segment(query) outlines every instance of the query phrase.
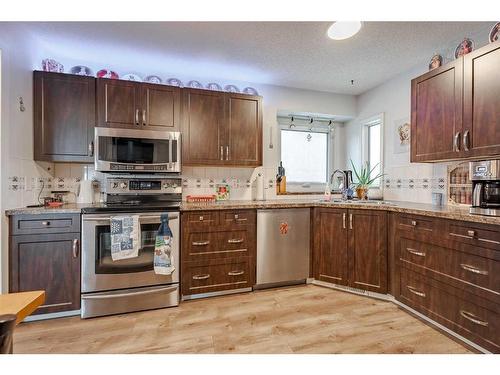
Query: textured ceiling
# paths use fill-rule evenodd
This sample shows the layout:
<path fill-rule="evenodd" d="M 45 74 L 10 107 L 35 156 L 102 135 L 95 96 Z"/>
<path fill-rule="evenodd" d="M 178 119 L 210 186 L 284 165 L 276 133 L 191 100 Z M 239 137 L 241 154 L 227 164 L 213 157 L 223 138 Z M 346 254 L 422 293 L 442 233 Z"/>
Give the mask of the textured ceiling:
<path fill-rule="evenodd" d="M 108 66 L 120 66 L 144 73 L 184 73 L 202 77 L 270 84 L 348 94 L 359 94 L 376 86 L 400 72 L 407 70 L 418 64 L 426 64 L 433 53 L 442 51 L 465 36 L 484 35 L 483 45 L 487 38 L 486 33 L 493 23 L 477 22 L 365 22 L 360 32 L 352 38 L 342 41 L 332 41 L 325 36 L 330 22 L 167 22 L 135 23 L 126 22 L 80 23 L 33 23 L 21 25 L 32 35 L 51 49 L 55 56 L 69 53 L 75 60 L 104 62 Z"/>

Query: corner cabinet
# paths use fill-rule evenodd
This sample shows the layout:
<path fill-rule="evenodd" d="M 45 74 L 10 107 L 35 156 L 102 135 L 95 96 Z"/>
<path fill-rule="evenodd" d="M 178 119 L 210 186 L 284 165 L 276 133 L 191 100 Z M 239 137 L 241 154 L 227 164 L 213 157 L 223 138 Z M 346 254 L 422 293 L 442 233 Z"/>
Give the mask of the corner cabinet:
<path fill-rule="evenodd" d="M 76 162 L 89 163 L 93 161 L 93 133 L 95 122 L 95 79 L 91 77 L 84 77 L 76 75 L 36 71 L 34 71 L 34 159 L 39 161 L 62 162 Z"/>
<path fill-rule="evenodd" d="M 314 228 L 320 228 L 314 233 L 313 258 L 313 269 L 314 277 L 318 280 L 384 294 L 387 292 L 387 215 L 386 211 L 359 209 L 342 209 L 318 208 L 314 211 Z"/>
<path fill-rule="evenodd" d="M 193 89 L 184 89 L 183 96 L 183 120 L 182 124 L 183 142 L 183 165 L 192 166 L 231 166 L 254 167 L 262 165 L 262 97 Z"/>
<path fill-rule="evenodd" d="M 129 128 L 149 130 L 178 130 L 180 125 L 180 92 L 181 88 L 170 86 L 129 81 L 99 78 L 97 82 L 97 109 L 98 127 Z"/>
<path fill-rule="evenodd" d="M 500 154 L 500 134 L 497 130 L 500 126 L 500 81 L 498 70 L 500 63 L 500 41 L 490 44 L 412 80 L 411 85 L 411 162 L 434 162 L 448 160 L 489 157 Z"/>

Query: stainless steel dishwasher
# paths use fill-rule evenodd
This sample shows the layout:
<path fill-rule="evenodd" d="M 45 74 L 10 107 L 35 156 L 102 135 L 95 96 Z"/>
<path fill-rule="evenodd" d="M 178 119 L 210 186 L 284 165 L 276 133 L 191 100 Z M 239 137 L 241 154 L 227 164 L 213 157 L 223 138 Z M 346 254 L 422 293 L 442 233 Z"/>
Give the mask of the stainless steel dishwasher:
<path fill-rule="evenodd" d="M 291 284 L 304 283 L 309 276 L 310 242 L 310 208 L 305 208 L 291 209 L 273 209 L 257 211 L 257 277 L 256 288 L 260 288 Z"/>

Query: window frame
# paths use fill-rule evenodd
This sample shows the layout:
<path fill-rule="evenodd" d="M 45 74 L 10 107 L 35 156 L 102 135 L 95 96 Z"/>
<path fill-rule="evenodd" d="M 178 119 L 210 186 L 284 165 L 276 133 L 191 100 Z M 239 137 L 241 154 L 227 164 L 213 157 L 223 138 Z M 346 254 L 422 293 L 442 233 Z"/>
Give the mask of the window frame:
<path fill-rule="evenodd" d="M 369 127 L 380 124 L 380 173 L 384 173 L 384 116 L 384 112 L 365 119 L 360 122 L 362 129 L 362 164 L 369 163 L 370 148 L 369 141 Z M 379 179 L 379 185 L 377 186 L 371 185 L 370 190 L 383 192 L 383 176 L 382 179 Z"/>

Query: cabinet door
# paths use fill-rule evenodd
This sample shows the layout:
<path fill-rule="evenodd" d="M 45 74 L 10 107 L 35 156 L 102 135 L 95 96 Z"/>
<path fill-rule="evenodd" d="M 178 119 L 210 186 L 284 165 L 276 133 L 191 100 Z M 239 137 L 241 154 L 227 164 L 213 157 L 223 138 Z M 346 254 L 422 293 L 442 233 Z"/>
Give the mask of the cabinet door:
<path fill-rule="evenodd" d="M 349 233 L 348 237 L 349 241 L 349 274 L 350 286 L 370 291 L 381 293 L 386 293 L 387 289 L 387 214 L 385 211 L 365 210 L 349 210 Z"/>
<path fill-rule="evenodd" d="M 39 290 L 45 290 L 46 294 L 45 304 L 41 306 L 36 310 L 35 314 L 50 313 L 76 310 L 80 309 L 80 259 L 79 242 L 80 233 L 69 233 L 67 234 L 30 235 L 12 236 L 10 250 L 10 292 L 17 292 Z"/>
<path fill-rule="evenodd" d="M 413 80 L 411 86 L 411 162 L 435 161 L 458 158 L 462 156 L 461 139 L 462 133 L 462 93 L 463 59 L 459 58 L 453 62 L 429 72 Z"/>
<path fill-rule="evenodd" d="M 230 165 L 245 166 L 262 166 L 262 101 L 260 97 L 237 94 L 227 94 L 227 138 L 227 158 Z"/>
<path fill-rule="evenodd" d="M 155 130 L 178 131 L 180 126 L 180 88 L 171 86 L 152 84 L 141 84 L 142 96 L 142 107 L 140 115 L 140 122 L 147 130 Z"/>
<path fill-rule="evenodd" d="M 140 95 L 140 83 L 122 80 L 106 79 L 97 79 L 97 102 L 98 126 L 118 128 L 140 128 L 142 123 L 142 119 Z"/>
<path fill-rule="evenodd" d="M 482 48 L 469 54 L 464 57 L 464 132 L 463 145 L 466 156 L 480 157 L 500 154 L 500 41 Z"/>
<path fill-rule="evenodd" d="M 223 147 L 225 117 L 224 112 L 224 93 L 203 90 L 185 89 L 183 95 L 183 124 L 182 128 L 183 132 L 183 165 L 220 165 L 224 163 L 223 159 L 227 156 Z"/>
<path fill-rule="evenodd" d="M 316 279 L 327 282 L 343 285 L 348 285 L 348 269 L 347 210 L 343 209 L 315 209 L 314 226 L 315 229 L 314 234 L 314 275 Z"/>
<path fill-rule="evenodd" d="M 95 79 L 90 77 L 35 71 L 34 76 L 34 160 L 62 162 L 93 162 L 93 131 L 95 123 Z"/>

